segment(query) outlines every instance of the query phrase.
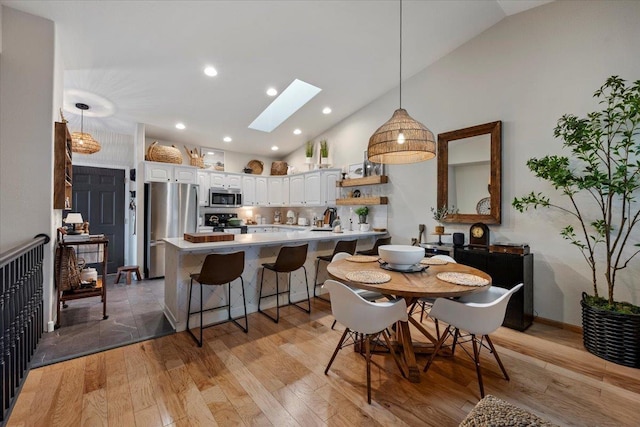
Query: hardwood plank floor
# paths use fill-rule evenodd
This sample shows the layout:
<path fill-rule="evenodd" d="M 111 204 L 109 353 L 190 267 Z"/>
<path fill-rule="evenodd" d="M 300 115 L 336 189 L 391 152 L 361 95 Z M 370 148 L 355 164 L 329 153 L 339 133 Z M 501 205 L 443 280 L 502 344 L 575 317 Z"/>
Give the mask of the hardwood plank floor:
<path fill-rule="evenodd" d="M 312 315 L 285 307 L 279 325 L 259 314 L 250 314 L 250 332 L 245 334 L 232 324 L 224 324 L 205 330 L 205 346 L 199 349 L 187 333 L 175 334 L 32 370 L 29 374 L 7 426 L 73 426 L 77 425 L 144 426 L 240 425 L 245 426 L 404 426 L 456 426 L 480 399 L 473 363 L 459 349 L 454 357 L 439 357 L 417 385 L 403 379 L 390 355 L 374 355 L 372 366 L 372 405 L 366 403 L 365 359 L 348 348 L 340 352 L 327 376 L 324 369 L 343 330 L 340 325 L 331 331 L 332 318 L 328 303 L 314 300 Z M 492 356 L 485 352 L 482 359 L 485 392 L 511 402 L 559 425 L 600 426 L 637 426 L 640 401 L 640 371 L 604 362 L 582 349 L 580 334 L 535 323 L 525 334 L 501 327 L 492 337 L 512 380 L 504 380 Z M 426 319 L 424 325 L 431 330 L 434 324 Z M 419 356 L 420 367 L 426 362 L 426 356 Z"/>

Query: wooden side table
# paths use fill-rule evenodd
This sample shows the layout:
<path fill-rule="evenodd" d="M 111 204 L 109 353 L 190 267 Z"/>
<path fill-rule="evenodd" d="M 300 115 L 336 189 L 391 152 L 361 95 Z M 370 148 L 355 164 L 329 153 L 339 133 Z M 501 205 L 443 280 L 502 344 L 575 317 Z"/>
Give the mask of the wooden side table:
<path fill-rule="evenodd" d="M 62 303 L 66 309 L 67 305 L 64 303 L 67 301 L 92 297 L 101 297 L 103 305 L 103 319 L 109 318 L 106 312 L 107 304 L 107 293 L 106 282 L 108 251 L 108 246 L 109 240 L 103 237 L 92 238 L 85 240 L 81 240 L 65 241 L 64 236 L 59 234 L 58 245 L 64 247 L 72 246 L 77 247 L 89 245 L 101 245 L 103 250 L 102 263 L 103 268 L 101 277 L 99 277 L 95 288 L 82 288 L 64 291 L 60 290 L 60 285 L 57 283 L 57 305 L 56 307 L 57 315 L 55 328 L 60 327 L 60 306 Z M 65 268 L 63 265 L 59 268 Z"/>

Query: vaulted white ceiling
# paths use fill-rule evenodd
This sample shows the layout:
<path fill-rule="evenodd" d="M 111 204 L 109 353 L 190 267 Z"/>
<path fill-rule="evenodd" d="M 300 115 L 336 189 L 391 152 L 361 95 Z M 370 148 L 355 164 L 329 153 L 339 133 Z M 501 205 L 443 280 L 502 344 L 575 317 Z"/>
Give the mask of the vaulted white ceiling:
<path fill-rule="evenodd" d="M 165 140 L 263 155 L 273 155 L 270 146 L 277 145 L 282 156 L 323 132 L 399 84 L 399 1 L 265 1 L 1 1 L 5 5 L 55 21 L 64 63 L 65 104 L 87 102 L 93 108 L 85 116 L 85 129 L 132 134 L 136 123 L 145 123 L 147 136 Z M 410 77 L 507 16 L 547 2 L 507 0 L 415 1 L 405 0 L 403 24 L 403 79 Z M 321 92 L 270 134 L 248 129 L 248 125 L 274 100 L 264 93 L 270 86 L 282 91 L 296 78 L 321 88 Z M 74 107 L 65 112 L 73 130 L 81 126 Z M 203 70 L 206 65 L 213 65 L 219 73 L 215 78 L 205 76 Z M 176 122 L 183 122 L 187 129 L 180 131 L 175 128 Z M 331 115 L 321 114 L 325 105 L 332 108 Z M 225 135 L 233 137 L 232 143 L 222 142 Z M 295 127 L 303 131 L 299 136 L 292 133 Z M 92 117 L 92 112 L 103 117 Z"/>

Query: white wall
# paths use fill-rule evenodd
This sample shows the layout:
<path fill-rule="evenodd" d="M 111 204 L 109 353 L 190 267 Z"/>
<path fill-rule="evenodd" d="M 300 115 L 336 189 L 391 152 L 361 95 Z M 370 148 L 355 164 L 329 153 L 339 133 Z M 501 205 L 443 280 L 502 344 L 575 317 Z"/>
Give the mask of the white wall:
<path fill-rule="evenodd" d="M 512 198 L 532 191 L 552 191 L 549 185 L 534 178 L 525 165 L 527 159 L 562 152 L 562 144 L 553 138 L 553 127 L 563 113 L 583 115 L 597 107 L 592 95 L 608 76 L 616 74 L 630 81 L 640 79 L 640 57 L 637 53 L 640 36 L 640 1 L 599 1 L 583 2 L 563 1 L 548 4 L 507 18 L 410 79 L 403 84 L 403 105 L 412 117 L 439 133 L 498 120 L 503 120 L 503 176 L 502 225 L 490 226 L 492 240 L 528 242 L 535 256 L 534 309 L 539 316 L 577 325 L 581 324 L 579 298 L 582 291 L 590 292 L 590 278 L 582 256 L 559 236 L 559 231 L 566 223 L 567 217 L 551 211 L 534 211 L 525 215 L 515 212 L 511 205 Z M 423 163 L 388 167 L 389 227 L 395 243 L 409 243 L 411 237 L 417 235 L 418 223 L 426 223 L 431 231 L 435 224 L 428 209 L 436 204 L 436 160 Z M 389 118 L 397 106 L 397 88 L 315 139 L 326 138 L 330 141 L 332 163 L 339 166 L 359 161 L 371 134 Z M 640 273 L 640 260 L 636 259 L 627 270 L 619 274 L 616 295 L 618 299 L 640 304 L 640 293 L 636 279 Z M 290 162 L 303 163 L 304 147 L 286 158 Z M 461 231 L 468 235 L 469 225 L 447 226 L 448 231 Z M 636 231 L 634 241 L 640 240 Z"/>
<path fill-rule="evenodd" d="M 0 62 L 0 180 L 0 253 L 35 237 L 39 233 L 47 233 L 53 238 L 45 251 L 44 266 L 44 285 L 45 323 L 52 318 L 52 310 L 55 306 L 53 283 L 53 254 L 55 238 L 55 217 L 60 218 L 60 211 L 53 211 L 53 123 L 62 99 L 62 65 L 56 43 L 54 22 L 2 6 L 2 54 Z"/>

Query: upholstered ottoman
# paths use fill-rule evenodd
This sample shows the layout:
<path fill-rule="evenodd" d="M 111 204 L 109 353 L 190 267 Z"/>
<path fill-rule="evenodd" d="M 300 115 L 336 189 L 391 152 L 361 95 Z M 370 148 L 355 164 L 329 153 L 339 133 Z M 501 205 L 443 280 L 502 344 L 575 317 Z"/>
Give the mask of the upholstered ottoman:
<path fill-rule="evenodd" d="M 497 426 L 511 427 L 515 426 L 522 427 L 532 427 L 536 426 L 545 427 L 557 427 L 556 425 L 544 420 L 533 414 L 527 411 L 502 400 L 491 395 L 486 395 L 474 408 L 461 423 L 459 427 L 499 427 Z"/>

